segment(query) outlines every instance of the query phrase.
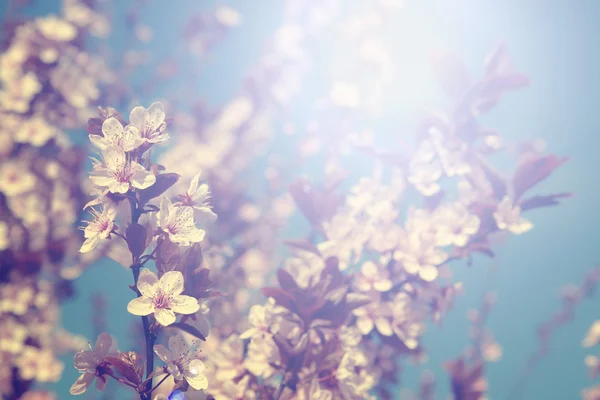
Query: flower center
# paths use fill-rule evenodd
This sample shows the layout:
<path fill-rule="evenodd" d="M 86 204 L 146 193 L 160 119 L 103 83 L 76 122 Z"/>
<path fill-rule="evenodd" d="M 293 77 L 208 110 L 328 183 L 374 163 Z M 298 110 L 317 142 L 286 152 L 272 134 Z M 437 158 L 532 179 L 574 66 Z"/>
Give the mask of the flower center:
<path fill-rule="evenodd" d="M 158 309 L 168 308 L 169 306 L 170 300 L 170 296 L 167 295 L 163 293 L 158 293 L 154 298 L 153 303 L 155 308 Z"/>

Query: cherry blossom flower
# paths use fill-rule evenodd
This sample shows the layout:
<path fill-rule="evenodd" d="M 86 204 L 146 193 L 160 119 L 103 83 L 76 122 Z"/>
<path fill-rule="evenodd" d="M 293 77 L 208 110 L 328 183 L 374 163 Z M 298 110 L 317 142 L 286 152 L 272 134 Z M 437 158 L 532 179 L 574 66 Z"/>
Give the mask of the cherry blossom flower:
<path fill-rule="evenodd" d="M 138 189 L 145 189 L 155 184 L 156 178 L 152 172 L 146 170 L 142 165 L 128 158 L 124 150 L 118 146 L 112 145 L 103 150 L 102 154 L 105 165 L 95 165 L 90 175 L 90 179 L 93 184 L 100 187 L 107 187 L 111 193 L 127 193 L 131 187 Z"/>
<path fill-rule="evenodd" d="M 208 388 L 208 380 L 204 374 L 205 368 L 204 363 L 200 360 L 197 348 L 195 343 L 190 347 L 187 343 L 185 337 L 179 333 L 170 337 L 168 343 L 168 348 L 160 344 L 154 346 L 154 351 L 162 361 L 167 364 L 167 370 L 173 377 L 177 381 L 186 380 L 191 387 L 197 390 L 203 390 Z"/>
<path fill-rule="evenodd" d="M 369 398 L 368 393 L 376 383 L 376 379 L 374 375 L 367 371 L 368 363 L 368 359 L 363 352 L 357 349 L 345 353 L 340 362 L 335 374 L 339 387 L 344 399 Z"/>
<path fill-rule="evenodd" d="M 476 215 L 469 213 L 465 207 L 459 203 L 449 207 L 440 207 L 436 213 L 436 216 L 440 222 L 437 227 L 436 236 L 436 245 L 443 246 L 454 245 L 460 247 L 464 247 L 468 242 L 470 238 L 478 232 L 480 225 L 480 220 Z"/>
<path fill-rule="evenodd" d="M 130 113 L 130 124 L 137 128 L 141 140 L 146 143 L 158 143 L 166 141 L 168 138 L 168 134 L 164 132 L 166 126 L 165 121 L 165 114 L 164 109 L 161 103 L 154 103 L 147 109 L 141 106 L 135 107 Z"/>
<path fill-rule="evenodd" d="M 208 203 L 210 193 L 208 184 L 199 184 L 201 176 L 201 173 L 197 173 L 191 181 L 188 189 L 185 194 L 179 195 L 181 201 L 175 204 L 192 207 L 194 209 L 196 221 L 203 222 L 213 222 L 217 219 L 217 215 L 212 211 Z"/>
<path fill-rule="evenodd" d="M 102 213 L 98 213 L 93 207 L 91 212 L 94 218 L 92 221 L 86 221 L 87 225 L 84 229 L 83 227 L 85 240 L 79 251 L 82 253 L 86 253 L 95 249 L 101 240 L 110 238 L 110 235 L 115 226 L 114 221 L 117 214 L 116 208 L 111 205 L 105 205 Z"/>
<path fill-rule="evenodd" d="M 183 246 L 187 246 L 193 243 L 197 243 L 202 241 L 206 233 L 205 231 L 196 227 L 194 219 L 194 209 L 189 206 L 175 206 L 167 197 L 163 197 L 161 201 L 160 208 L 157 217 L 161 229 L 168 234 L 170 242 L 177 243 Z"/>
<path fill-rule="evenodd" d="M 132 151 L 140 146 L 143 142 L 136 127 L 131 125 L 124 127 L 118 119 L 114 117 L 112 117 L 105 120 L 102 125 L 102 132 L 104 136 L 90 134 L 89 138 L 93 145 L 101 150 L 105 150 L 110 146 L 115 145 L 121 148 L 126 152 Z"/>
<path fill-rule="evenodd" d="M 355 284 L 358 290 L 367 292 L 373 289 L 379 292 L 384 292 L 389 291 L 392 287 L 393 283 L 388 277 L 388 272 L 383 268 L 379 268 L 373 261 L 367 261 L 362 264 L 360 274 L 356 274 Z"/>
<path fill-rule="evenodd" d="M 514 205 L 510 197 L 505 196 L 501 202 L 498 205 L 497 209 L 493 215 L 499 230 L 507 230 L 512 233 L 518 235 L 527 232 L 533 228 L 533 224 L 526 219 L 520 216 L 521 209 L 518 205 Z"/>
<path fill-rule="evenodd" d="M 108 333 L 101 333 L 98 337 L 93 350 L 81 351 L 74 356 L 74 362 L 75 368 L 79 370 L 82 374 L 70 388 L 70 394 L 77 395 L 84 393 L 91 384 L 93 380 L 97 377 L 96 386 L 97 390 L 102 390 L 106 387 L 107 380 L 98 370 L 98 366 L 100 366 L 109 352 L 113 343 L 112 338 Z"/>
<path fill-rule="evenodd" d="M 356 326 L 363 335 L 367 335 L 375 328 L 384 336 L 390 336 L 394 334 L 390 324 L 391 310 L 389 306 L 380 302 L 379 300 L 375 300 L 365 306 L 353 310 L 353 314 L 357 317 Z"/>
<path fill-rule="evenodd" d="M 24 122 L 15 133 L 15 142 L 28 143 L 36 147 L 40 147 L 47 143 L 49 139 L 50 139 L 56 135 L 56 130 L 43 119 L 39 117 L 35 117 L 24 121 Z"/>
<path fill-rule="evenodd" d="M 448 256 L 444 251 L 437 247 L 422 235 L 410 234 L 403 243 L 400 249 L 394 252 L 394 259 L 402 262 L 403 269 L 408 273 L 412 275 L 417 275 L 425 281 L 430 282 L 436 279 L 438 275 L 438 266 L 445 262 Z"/>
<path fill-rule="evenodd" d="M 34 189 L 37 182 L 36 176 L 17 162 L 8 161 L 0 165 L 0 191 L 9 197 L 19 195 L 25 193 Z"/>
<path fill-rule="evenodd" d="M 197 300 L 190 296 L 182 295 L 184 288 L 184 281 L 183 274 L 178 271 L 168 271 L 159 280 L 156 274 L 145 268 L 141 270 L 137 283 L 137 287 L 141 294 L 141 296 L 129 302 L 127 309 L 132 315 L 144 316 L 153 314 L 159 324 L 166 326 L 170 325 L 176 321 L 176 317 L 175 313 L 184 314 L 194 314 L 199 310 L 200 306 Z"/>

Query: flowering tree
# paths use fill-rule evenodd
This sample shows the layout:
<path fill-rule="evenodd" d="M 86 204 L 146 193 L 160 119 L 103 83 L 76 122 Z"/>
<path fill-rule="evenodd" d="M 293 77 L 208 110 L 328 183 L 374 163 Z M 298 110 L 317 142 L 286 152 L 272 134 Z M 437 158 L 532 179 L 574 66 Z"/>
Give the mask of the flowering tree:
<path fill-rule="evenodd" d="M 474 80 L 456 55 L 438 52 L 432 59 L 434 73 L 450 104 L 446 110 L 423 112 L 410 139 L 394 137 L 391 144 L 382 145 L 371 123 L 384 113 L 384 95 L 394 73 L 392 52 L 381 36 L 390 23 L 388 15 L 401 9 L 399 1 L 381 1 L 344 11 L 341 1 L 286 1 L 283 22 L 231 100 L 216 112 L 183 87 L 166 96 L 156 82 L 168 82 L 179 70 L 178 58 L 154 60 L 134 51 L 114 55 L 110 63 L 99 56 L 110 25 L 107 11 L 93 1 L 65 0 L 63 15 L 42 17 L 10 26 L 0 59 L 0 350 L 0 392 L 6 398 L 52 398 L 52 393 L 35 389 L 35 382 L 58 382 L 64 367 L 57 355 L 75 351 L 73 365 L 81 374 L 70 388 L 71 396 L 104 389 L 112 379 L 140 400 L 187 399 L 397 399 L 400 367 L 405 360 L 424 360 L 427 350 L 421 341 L 429 325 L 441 323 L 456 297 L 467 289 L 451 274 L 455 264 L 476 262 L 475 254 L 494 257 L 502 237 L 523 234 L 534 228 L 526 213 L 558 204 L 571 193 L 535 194 L 535 187 L 569 159 L 546 153 L 538 141 L 512 142 L 484 124 L 484 116 L 513 91 L 525 88 L 530 80 L 514 68 L 505 45 L 495 47 L 483 63 L 483 75 Z M 102 257 L 109 257 L 131 271 L 131 290 L 131 300 L 121 307 L 139 318 L 127 349 L 98 322 L 98 337 L 89 342 L 58 327 L 59 302 L 73 293 L 73 280 Z M 470 346 L 446 365 L 450 390 L 456 400 L 485 399 L 487 392 L 484 363 L 499 359 L 502 349 L 484 323 L 495 301 L 491 292 L 471 315 Z M 349 69 L 320 87 L 313 106 L 297 125 L 289 122 L 304 81 L 321 69 L 308 54 L 324 37 L 358 46 L 339 61 Z M 233 8 L 221 6 L 193 16 L 183 30 L 185 57 L 207 56 L 243 19 Z M 138 2 L 127 13 L 127 25 L 141 44 L 151 40 L 152 30 L 142 21 Z M 434 378 L 426 374 L 413 398 L 433 399 Z M 79 138 L 87 125 L 88 144 L 77 148 L 68 141 L 67 129 Z M 583 341 L 586 347 L 599 343 L 596 323 Z M 80 209 L 89 213 L 79 236 L 74 227 Z M 498 156 L 512 161 L 511 170 L 503 172 L 494 165 Z M 593 273 L 576 299 L 590 293 L 598 278 Z M 143 67 L 153 72 L 141 85 L 132 78 Z M 308 164 L 319 171 L 310 178 L 297 172 Z M 162 101 L 141 107 L 140 95 Z M 597 373 L 599 362 L 591 355 L 585 362 Z M 96 155 L 88 167 L 83 162 L 85 152 Z M 596 388 L 584 392 L 583 398 L 597 398 Z M 556 316 L 545 333 L 564 321 Z M 543 351 L 534 353 L 525 376 Z M 577 301 L 566 301 L 568 315 Z M 253 178 L 262 167 L 264 180 Z"/>

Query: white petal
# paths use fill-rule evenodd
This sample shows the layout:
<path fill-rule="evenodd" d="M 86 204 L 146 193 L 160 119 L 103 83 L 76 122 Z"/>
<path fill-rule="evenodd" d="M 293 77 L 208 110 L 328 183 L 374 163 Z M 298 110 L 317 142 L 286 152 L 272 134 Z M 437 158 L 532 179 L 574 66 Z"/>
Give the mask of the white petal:
<path fill-rule="evenodd" d="M 189 245 L 189 243 L 199 243 L 204 239 L 206 231 L 199 229 L 195 228 L 189 228 L 184 231 L 180 233 L 170 235 L 170 240 L 175 243 L 179 243 L 183 245 Z"/>
<path fill-rule="evenodd" d="M 170 325 L 176 321 L 176 317 L 173 311 L 172 310 L 164 309 L 160 309 L 155 311 L 154 315 L 158 323 L 164 326 L 166 326 Z"/>
<path fill-rule="evenodd" d="M 129 182 L 123 182 L 117 181 L 116 179 L 109 182 L 108 187 L 109 191 L 113 193 L 119 193 L 124 194 L 128 192 L 130 187 Z"/>
<path fill-rule="evenodd" d="M 131 124 L 132 124 L 139 129 L 142 130 L 144 129 L 147 119 L 149 119 L 149 115 L 144 107 L 138 106 L 133 109 L 130 113 L 129 119 Z"/>
<path fill-rule="evenodd" d="M 390 336 L 394 333 L 393 332 L 392 328 L 387 318 L 381 317 L 380 317 L 375 320 L 375 325 L 380 334 L 384 336 Z"/>
<path fill-rule="evenodd" d="M 128 125 L 125 129 L 122 141 L 122 148 L 127 152 L 131 151 L 139 147 L 144 142 L 140 135 L 139 131 L 136 127 L 132 125 Z"/>
<path fill-rule="evenodd" d="M 91 171 L 90 175 L 90 179 L 93 184 L 102 187 L 106 187 L 110 184 L 115 180 L 114 173 L 105 168 L 96 168 Z"/>
<path fill-rule="evenodd" d="M 99 240 L 98 236 L 94 236 L 85 240 L 85 241 L 82 245 L 79 250 L 80 253 L 85 253 L 89 252 L 93 250 L 98 246 Z"/>
<path fill-rule="evenodd" d="M 83 394 L 93 381 L 95 377 L 95 373 L 86 373 L 81 375 L 71 387 L 69 392 L 73 395 L 78 395 Z"/>
<path fill-rule="evenodd" d="M 74 365 L 76 369 L 81 370 L 95 369 L 98 364 L 98 360 L 97 360 L 93 351 L 80 351 L 75 354 L 74 359 Z"/>
<path fill-rule="evenodd" d="M 89 138 L 91 143 L 97 148 L 101 150 L 105 150 L 110 144 L 105 138 L 99 135 L 91 135 L 90 133 Z"/>
<path fill-rule="evenodd" d="M 150 129 L 155 130 L 164 122 L 166 116 L 164 111 L 163 104 L 156 102 L 151 104 L 147 111 L 148 111 L 148 124 Z"/>
<path fill-rule="evenodd" d="M 102 132 L 106 140 L 111 144 L 117 144 L 123 136 L 124 130 L 122 125 L 114 116 L 105 120 L 102 125 Z"/>
<path fill-rule="evenodd" d="M 199 360 L 194 360 L 190 362 L 189 371 L 185 371 L 184 376 L 185 380 L 190 384 L 190 386 L 197 390 L 203 390 L 208 388 L 208 381 L 206 377 L 203 373 L 205 369 L 204 364 Z"/>
<path fill-rule="evenodd" d="M 198 188 L 200 179 L 201 177 L 201 173 L 199 173 L 193 177 L 190 183 L 189 189 L 188 190 L 188 194 L 191 196 L 193 196 L 196 192 Z"/>
<path fill-rule="evenodd" d="M 190 296 L 180 295 L 173 298 L 170 307 L 174 312 L 181 314 L 193 314 L 199 310 L 200 306 L 196 298 Z"/>
<path fill-rule="evenodd" d="M 169 361 L 173 360 L 173 357 L 171 353 L 164 345 L 159 344 L 154 346 L 154 351 L 163 362 L 167 364 L 169 363 Z"/>
<path fill-rule="evenodd" d="M 192 207 L 186 206 L 175 207 L 173 214 L 169 219 L 169 225 L 173 227 L 176 234 L 184 230 L 189 227 L 194 226 L 194 211 Z"/>
<path fill-rule="evenodd" d="M 434 266 L 425 266 L 419 270 L 419 274 L 420 278 L 427 282 L 431 282 L 435 280 L 437 278 L 438 274 L 438 269 Z"/>
<path fill-rule="evenodd" d="M 155 311 L 154 305 L 152 299 L 145 297 L 141 297 L 131 300 L 127 307 L 128 312 L 134 315 L 143 316 L 149 315 Z"/>
<path fill-rule="evenodd" d="M 94 353 L 99 356 L 103 356 L 102 357 L 107 355 L 112 344 L 112 339 L 111 335 L 105 332 L 102 332 L 98 337 L 95 344 L 94 349 Z"/>
<path fill-rule="evenodd" d="M 140 271 L 140 274 L 137 283 L 137 287 L 143 296 L 150 298 L 154 297 L 158 289 L 158 279 L 156 274 L 148 269 L 145 268 Z"/>
<path fill-rule="evenodd" d="M 138 189 L 145 189 L 153 185 L 157 181 L 155 176 L 152 172 L 145 170 L 139 163 L 132 162 L 132 167 L 136 171 L 131 178 L 131 182 L 132 186 Z"/>
<path fill-rule="evenodd" d="M 117 146 L 111 145 L 102 152 L 102 155 L 108 169 L 113 172 L 118 172 L 123 171 L 127 161 L 126 154 L 124 150 Z"/>
<path fill-rule="evenodd" d="M 374 326 L 372 321 L 371 319 L 367 317 L 362 317 L 364 318 L 358 318 L 356 322 L 357 327 L 362 334 L 365 335 L 369 334 L 372 330 Z"/>
<path fill-rule="evenodd" d="M 171 210 L 173 206 L 170 200 L 167 196 L 164 196 L 161 201 L 160 205 L 160 209 L 157 215 L 159 222 L 160 227 L 164 230 L 166 230 L 168 226 L 168 223 Z"/>
<path fill-rule="evenodd" d="M 163 293 L 173 296 L 179 296 L 183 292 L 184 288 L 184 278 L 182 273 L 178 271 L 167 271 L 160 279 L 158 285 L 162 289 Z"/>

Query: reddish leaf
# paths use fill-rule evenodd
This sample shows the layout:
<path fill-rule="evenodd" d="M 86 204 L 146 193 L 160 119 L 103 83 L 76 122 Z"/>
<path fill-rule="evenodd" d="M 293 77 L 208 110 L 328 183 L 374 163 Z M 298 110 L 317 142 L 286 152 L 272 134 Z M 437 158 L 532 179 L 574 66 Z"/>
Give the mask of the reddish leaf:
<path fill-rule="evenodd" d="M 514 200 L 518 201 L 523 194 L 537 184 L 545 179 L 557 168 L 570 159 L 568 157 L 560 158 L 554 155 L 548 155 L 546 156 L 537 156 L 529 158 L 519 166 L 513 178 L 512 182 L 514 190 Z"/>
<path fill-rule="evenodd" d="M 141 383 L 141 377 L 137 373 L 137 363 L 136 358 L 125 358 L 119 357 L 119 358 L 107 356 L 104 360 L 110 364 L 124 377 L 129 381 L 135 384 Z"/>
<path fill-rule="evenodd" d="M 507 183 L 502 175 L 486 163 L 482 161 L 480 164 L 485 175 L 493 190 L 495 199 L 499 200 L 503 199 L 507 192 Z"/>
<path fill-rule="evenodd" d="M 169 327 L 173 327 L 178 328 L 182 330 L 203 341 L 206 341 L 206 337 L 195 327 L 185 323 L 179 322 L 178 323 L 174 323 L 169 326 Z"/>
<path fill-rule="evenodd" d="M 522 211 L 537 208 L 552 206 L 557 205 L 561 202 L 557 200 L 560 199 L 572 197 L 572 193 L 560 193 L 556 194 L 536 196 L 521 200 L 520 205 Z"/>
<path fill-rule="evenodd" d="M 294 299 L 290 294 L 279 288 L 267 287 L 261 289 L 262 294 L 266 297 L 270 297 L 274 298 L 277 304 L 282 306 L 295 313 L 297 312 L 297 308 L 295 304 Z"/>
<path fill-rule="evenodd" d="M 153 185 L 148 188 L 139 191 L 139 199 L 141 205 L 146 204 L 150 200 L 159 196 L 172 186 L 179 180 L 180 176 L 175 173 L 167 173 L 156 176 L 156 181 Z"/>
<path fill-rule="evenodd" d="M 281 288 L 289 292 L 297 291 L 298 287 L 294 279 L 290 273 L 282 268 L 281 268 L 277 270 L 277 277 Z"/>
<path fill-rule="evenodd" d="M 126 232 L 126 239 L 128 247 L 133 256 L 137 258 L 145 252 L 146 246 L 146 228 L 140 224 L 136 223 L 132 223 L 127 227 Z"/>

